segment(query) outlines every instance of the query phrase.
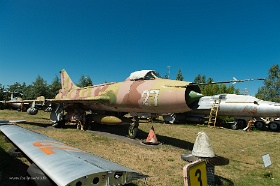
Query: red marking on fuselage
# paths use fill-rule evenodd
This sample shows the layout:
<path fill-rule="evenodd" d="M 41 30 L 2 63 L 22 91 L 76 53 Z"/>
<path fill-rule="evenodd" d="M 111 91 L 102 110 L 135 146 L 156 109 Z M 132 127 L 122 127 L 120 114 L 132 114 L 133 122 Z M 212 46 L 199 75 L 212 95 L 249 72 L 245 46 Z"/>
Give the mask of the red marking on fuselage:
<path fill-rule="evenodd" d="M 245 107 L 243 110 L 243 112 L 247 113 L 256 114 L 257 112 L 257 107 Z"/>

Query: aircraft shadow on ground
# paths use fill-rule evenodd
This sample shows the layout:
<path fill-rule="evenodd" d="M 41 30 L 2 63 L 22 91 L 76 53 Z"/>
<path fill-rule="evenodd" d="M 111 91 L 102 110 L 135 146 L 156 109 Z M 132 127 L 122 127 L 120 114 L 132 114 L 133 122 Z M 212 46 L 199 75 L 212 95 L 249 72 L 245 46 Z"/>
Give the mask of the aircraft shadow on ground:
<path fill-rule="evenodd" d="M 126 137 L 128 138 L 128 132 L 129 124 L 124 124 L 116 126 L 114 125 L 110 125 L 94 124 L 92 128 L 89 130 L 93 131 L 102 132 L 112 134 L 119 136 Z M 156 136 L 159 142 L 163 144 L 169 145 L 180 148 L 188 150 L 192 150 L 194 144 L 183 140 L 172 137 L 156 134 Z M 139 127 L 137 137 L 136 139 L 140 140 L 144 140 L 148 137 L 148 133 L 140 129 Z M 35 122 L 28 122 L 29 125 L 32 125 L 44 128 L 52 127 L 52 123 L 48 124 Z M 73 130 L 77 130 L 75 124 L 66 124 L 64 128 L 73 129 Z"/>
<path fill-rule="evenodd" d="M 230 180 L 219 176 L 215 175 L 215 185 L 220 186 L 234 186 L 234 183 Z"/>
<path fill-rule="evenodd" d="M 0 166 L 0 185 L 20 185 L 24 186 L 27 185 L 25 180 L 27 172 L 28 165 L 27 165 L 20 160 L 15 157 L 10 156 L 10 154 L 9 153 L 5 151 L 0 147 L 0 155 L 1 159 Z"/>
<path fill-rule="evenodd" d="M 32 125 L 45 128 L 49 127 L 53 125 L 52 123 L 47 124 L 43 123 L 32 122 L 28 122 L 29 125 Z"/>
<path fill-rule="evenodd" d="M 128 129 L 129 125 L 125 125 L 113 126 L 107 125 L 95 124 L 91 130 L 94 131 L 103 132 L 112 134 L 120 136 L 127 137 L 128 139 Z M 169 145 L 180 148 L 188 150 L 192 150 L 194 144 L 183 140 L 167 136 L 156 134 L 156 136 L 159 142 L 160 142 L 163 144 Z M 137 137 L 136 139 L 140 140 L 144 140 L 148 137 L 148 133 L 140 129 L 139 127 Z"/>

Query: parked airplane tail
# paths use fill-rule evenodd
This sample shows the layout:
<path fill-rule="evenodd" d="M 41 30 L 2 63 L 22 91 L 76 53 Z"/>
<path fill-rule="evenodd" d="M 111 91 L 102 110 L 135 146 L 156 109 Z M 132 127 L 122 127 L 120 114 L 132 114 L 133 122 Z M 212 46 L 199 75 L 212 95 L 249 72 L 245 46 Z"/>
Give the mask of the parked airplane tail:
<path fill-rule="evenodd" d="M 61 78 L 61 82 L 62 90 L 65 92 L 67 92 L 71 90 L 71 89 L 75 89 L 78 88 L 73 82 L 70 77 L 66 71 L 66 69 L 65 71 L 64 69 L 60 71 Z"/>

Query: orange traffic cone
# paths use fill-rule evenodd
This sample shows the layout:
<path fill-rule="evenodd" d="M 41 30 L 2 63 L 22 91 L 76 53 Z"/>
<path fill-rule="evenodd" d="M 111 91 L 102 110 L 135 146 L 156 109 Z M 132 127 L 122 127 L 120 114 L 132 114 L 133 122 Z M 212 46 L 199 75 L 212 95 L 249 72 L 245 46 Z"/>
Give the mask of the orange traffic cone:
<path fill-rule="evenodd" d="M 153 126 L 152 126 L 149 133 L 147 139 L 142 143 L 146 144 L 155 145 L 160 144 L 157 139 L 156 134 L 155 134 Z"/>

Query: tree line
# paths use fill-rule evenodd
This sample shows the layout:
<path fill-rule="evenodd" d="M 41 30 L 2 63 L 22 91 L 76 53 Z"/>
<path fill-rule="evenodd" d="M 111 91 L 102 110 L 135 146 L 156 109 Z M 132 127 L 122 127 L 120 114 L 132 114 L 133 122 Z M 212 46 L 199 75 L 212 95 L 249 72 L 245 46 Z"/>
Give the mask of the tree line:
<path fill-rule="evenodd" d="M 10 93 L 18 94 L 24 99 L 34 99 L 40 96 L 45 96 L 45 98 L 54 98 L 55 96 L 61 88 L 60 80 L 57 75 L 50 84 L 46 83 L 48 82 L 38 75 L 34 82 L 29 85 L 25 83 L 15 83 L 6 87 L 0 83 L 0 100 L 10 100 Z M 257 98 L 262 99 L 268 101 L 280 102 L 280 72 L 279 65 L 277 64 L 271 67 L 268 72 L 268 77 L 264 81 L 264 85 L 258 89 L 256 96 Z M 206 85 L 200 86 L 201 92 L 203 95 L 207 95 L 226 94 L 239 94 L 240 90 L 235 88 L 234 85 L 216 84 L 210 84 Z M 77 86 L 81 87 L 92 86 L 93 84 L 91 78 L 86 76 L 82 75 L 77 84 Z M 195 83 L 209 83 L 215 81 L 211 78 L 206 78 L 206 76 L 198 74 L 193 81 Z M 182 81 L 185 79 L 180 68 L 176 75 L 176 80 Z M 168 74 L 161 76 L 157 71 L 157 76 L 166 79 L 170 78 Z"/>
<path fill-rule="evenodd" d="M 268 71 L 268 75 L 265 79 L 262 87 L 258 88 L 258 92 L 256 93 L 255 97 L 266 101 L 280 102 L 280 72 L 279 65 L 277 64 L 271 67 Z M 240 94 L 240 90 L 235 88 L 233 85 L 227 86 L 224 84 L 209 84 L 211 85 L 201 86 L 200 87 L 203 95 L 214 95 L 223 93 L 228 94 L 233 94 L 231 93 Z M 206 80 L 206 76 L 203 76 L 199 75 L 195 77 L 194 82 L 197 83 L 207 83 L 215 81 L 211 77 Z"/>
<path fill-rule="evenodd" d="M 61 88 L 61 84 L 60 80 L 56 74 L 56 76 L 50 84 L 39 75 L 38 75 L 35 81 L 30 84 L 31 85 L 26 85 L 26 83 L 22 83 L 22 84 L 17 82 L 13 84 L 6 87 L 4 86 L 0 83 L 0 100 L 10 100 L 10 96 L 12 92 L 14 96 L 15 97 L 21 97 L 26 100 L 36 99 L 37 97 L 41 96 L 45 96 L 45 98 L 50 99 L 55 97 L 58 92 Z M 91 78 L 86 76 L 82 75 L 78 83 L 77 82 L 77 86 L 81 87 L 92 86 L 93 84 Z"/>

